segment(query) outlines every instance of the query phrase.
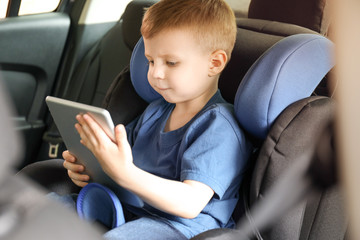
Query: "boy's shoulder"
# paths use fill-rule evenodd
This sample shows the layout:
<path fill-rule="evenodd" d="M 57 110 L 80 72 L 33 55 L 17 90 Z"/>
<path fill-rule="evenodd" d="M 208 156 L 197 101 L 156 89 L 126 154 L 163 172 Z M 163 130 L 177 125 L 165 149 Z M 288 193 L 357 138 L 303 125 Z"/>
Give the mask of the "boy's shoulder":
<path fill-rule="evenodd" d="M 233 104 L 228 103 L 222 96 L 219 90 L 218 90 L 205 106 L 200 112 L 199 115 L 204 117 L 209 116 L 217 116 L 221 118 L 225 119 L 231 122 L 231 124 L 236 124 L 237 126 L 237 123 L 234 112 L 234 108 Z"/>
<path fill-rule="evenodd" d="M 206 106 L 203 110 L 198 113 L 197 119 L 201 120 L 203 122 L 205 118 L 212 122 L 216 121 L 218 124 L 227 123 L 228 123 L 234 127 L 237 128 L 239 127 L 234 112 L 234 107 L 232 104 L 225 102 L 217 102 Z"/>
<path fill-rule="evenodd" d="M 206 139 L 207 143 L 211 142 L 222 143 L 226 143 L 229 147 L 231 146 L 236 147 L 245 153 L 248 153 L 251 146 L 244 131 L 239 124 L 234 114 L 234 108 L 232 104 L 228 103 L 215 103 L 208 106 L 200 112 L 196 118 L 192 122 L 189 126 L 185 134 L 186 136 L 187 142 L 194 142 L 198 138 L 202 139 Z"/>

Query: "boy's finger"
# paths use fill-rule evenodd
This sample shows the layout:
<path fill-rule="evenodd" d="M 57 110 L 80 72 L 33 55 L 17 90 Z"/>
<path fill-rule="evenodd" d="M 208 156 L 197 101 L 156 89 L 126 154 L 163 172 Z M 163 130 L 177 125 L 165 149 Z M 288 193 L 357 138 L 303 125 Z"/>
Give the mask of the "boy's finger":
<path fill-rule="evenodd" d="M 76 119 L 80 124 L 84 124 L 85 123 L 82 115 L 81 114 L 77 114 L 79 115 L 76 115 Z"/>
<path fill-rule="evenodd" d="M 78 181 L 85 182 L 89 181 L 90 177 L 89 176 L 85 174 L 81 174 L 68 170 L 68 174 L 71 179 Z"/>
<path fill-rule="evenodd" d="M 71 162 L 65 160 L 63 163 L 63 165 L 66 169 L 71 171 L 74 172 L 80 173 L 84 171 L 85 169 L 85 167 L 84 166 L 79 164 L 75 164 Z"/>
<path fill-rule="evenodd" d="M 89 143 L 94 146 L 96 146 L 98 143 L 96 136 L 93 132 L 88 126 L 87 123 L 83 123 L 83 125 L 79 124 L 81 123 L 77 123 L 76 122 L 75 127 L 81 139 L 81 143 L 87 147 L 89 148 L 91 146 L 87 144 Z"/>
<path fill-rule="evenodd" d="M 68 150 L 65 150 L 62 154 L 62 155 L 64 159 L 65 160 L 71 162 L 75 163 L 74 162 L 76 161 L 75 155 L 74 157 Z"/>
<path fill-rule="evenodd" d="M 84 123 L 83 129 L 86 133 L 88 138 L 93 144 L 97 144 L 105 139 L 107 139 L 109 138 L 102 128 L 100 126 L 90 115 L 84 113 L 83 118 L 85 121 L 85 125 Z"/>
<path fill-rule="evenodd" d="M 79 181 L 72 179 L 71 179 L 73 183 L 80 187 L 85 187 L 88 183 L 87 182 Z"/>
<path fill-rule="evenodd" d="M 116 140 L 118 143 L 122 142 L 127 141 L 127 135 L 124 125 L 120 124 L 116 126 L 115 131 L 116 132 L 115 136 Z"/>

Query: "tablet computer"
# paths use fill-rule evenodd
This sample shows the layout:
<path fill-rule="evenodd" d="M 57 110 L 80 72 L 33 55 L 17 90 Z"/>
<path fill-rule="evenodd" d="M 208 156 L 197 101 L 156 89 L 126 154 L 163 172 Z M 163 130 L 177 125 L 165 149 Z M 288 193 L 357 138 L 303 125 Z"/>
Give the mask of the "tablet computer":
<path fill-rule="evenodd" d="M 144 204 L 142 200 L 137 196 L 129 191 L 123 188 L 113 181 L 103 170 L 95 157 L 90 150 L 80 143 L 80 136 L 75 128 L 76 122 L 77 124 L 76 115 L 88 113 L 91 117 L 92 116 L 108 135 L 114 137 L 114 125 L 109 112 L 105 109 L 93 106 L 72 101 L 50 96 L 46 97 L 46 102 L 55 123 L 66 147 L 77 159 L 81 164 L 85 166 L 85 171 L 90 177 L 90 182 L 97 182 L 111 189 L 119 198 L 121 202 L 138 207 L 142 207 Z"/>

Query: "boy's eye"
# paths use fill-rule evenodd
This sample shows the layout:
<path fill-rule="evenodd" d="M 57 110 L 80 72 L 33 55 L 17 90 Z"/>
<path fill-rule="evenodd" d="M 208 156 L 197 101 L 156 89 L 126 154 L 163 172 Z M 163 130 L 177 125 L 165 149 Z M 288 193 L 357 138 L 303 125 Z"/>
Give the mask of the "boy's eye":
<path fill-rule="evenodd" d="M 154 63 L 154 61 L 152 60 L 148 60 L 148 65 L 153 65 Z"/>
<path fill-rule="evenodd" d="M 170 61 L 165 62 L 167 63 L 167 65 L 171 66 L 175 66 L 177 63 L 178 62 Z"/>

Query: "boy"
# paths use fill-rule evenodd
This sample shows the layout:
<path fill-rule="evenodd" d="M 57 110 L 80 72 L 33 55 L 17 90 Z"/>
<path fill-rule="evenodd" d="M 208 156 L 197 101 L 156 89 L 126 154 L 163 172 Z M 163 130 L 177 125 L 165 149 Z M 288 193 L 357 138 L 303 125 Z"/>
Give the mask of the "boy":
<path fill-rule="evenodd" d="M 145 47 L 145 55 L 149 62 L 148 79 L 149 83 L 163 98 L 152 102 L 138 119 L 127 126 L 119 125 L 115 127 L 115 141 L 112 141 L 89 115 L 77 116 L 78 124 L 75 126 L 81 137 L 81 142 L 93 152 L 105 172 L 118 184 L 136 194 L 146 203 L 142 210 L 124 206 L 125 210 L 134 213 L 137 218 L 107 232 L 104 238 L 111 239 L 187 239 L 209 229 L 223 227 L 233 227 L 231 216 L 238 199 L 238 190 L 242 177 L 243 169 L 250 152 L 250 148 L 233 115 L 232 106 L 224 101 L 218 89 L 219 76 L 229 59 L 235 42 L 236 30 L 234 14 L 228 5 L 222 0 L 162 0 L 148 9 L 145 13 L 141 30 Z M 67 151 L 63 152 L 64 166 L 73 182 L 79 186 L 85 186 L 90 177 L 84 174 L 84 166 L 77 164 L 74 157 Z"/>

